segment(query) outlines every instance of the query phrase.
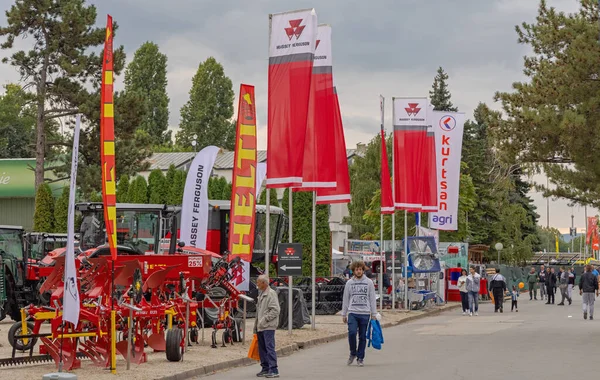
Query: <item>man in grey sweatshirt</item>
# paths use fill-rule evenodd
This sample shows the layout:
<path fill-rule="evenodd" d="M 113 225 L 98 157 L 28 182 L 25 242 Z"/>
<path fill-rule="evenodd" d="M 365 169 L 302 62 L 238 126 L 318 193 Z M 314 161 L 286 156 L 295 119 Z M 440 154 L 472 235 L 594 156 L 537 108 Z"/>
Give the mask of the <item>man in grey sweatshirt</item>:
<path fill-rule="evenodd" d="M 343 322 L 348 324 L 348 334 L 350 350 L 350 355 L 347 364 L 351 365 L 357 357 L 358 366 L 363 366 L 366 344 L 366 334 L 368 325 L 371 317 L 375 318 L 377 312 L 375 290 L 373 282 L 364 274 L 366 267 L 363 261 L 356 261 L 351 264 L 351 269 L 354 275 L 345 285 L 343 301 L 342 313 Z M 358 349 L 356 337 L 358 332 Z"/>

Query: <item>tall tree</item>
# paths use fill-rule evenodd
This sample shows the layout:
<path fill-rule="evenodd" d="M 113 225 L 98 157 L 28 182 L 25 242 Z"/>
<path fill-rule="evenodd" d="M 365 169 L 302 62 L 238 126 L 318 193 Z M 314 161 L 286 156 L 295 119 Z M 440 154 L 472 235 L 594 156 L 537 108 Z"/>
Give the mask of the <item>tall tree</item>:
<path fill-rule="evenodd" d="M 556 188 L 550 189 L 540 186 L 546 196 L 564 197 L 580 204 L 589 204 L 600 207 L 600 156 L 596 153 L 600 138 L 600 111 L 598 107 L 600 90 L 598 75 L 600 71 L 600 51 L 598 47 L 598 3 L 592 0 L 580 0 L 580 9 L 576 13 L 566 14 L 548 6 L 546 1 L 541 1 L 535 23 L 524 23 L 516 28 L 519 43 L 529 46 L 532 53 L 524 58 L 524 72 L 528 81 L 513 83 L 513 92 L 498 92 L 495 99 L 501 102 L 503 112 L 495 113 L 491 126 L 497 148 L 506 160 L 513 162 L 532 163 L 539 169 L 543 169 Z"/>
<path fill-rule="evenodd" d="M 41 232 L 52 232 L 54 228 L 54 199 L 49 185 L 44 183 L 36 190 L 35 207 L 33 226 L 34 231 Z"/>
<path fill-rule="evenodd" d="M 105 29 L 93 27 L 96 21 L 96 8 L 85 4 L 85 0 L 16 0 L 6 13 L 7 19 L 6 26 L 0 27 L 0 37 L 5 37 L 5 41 L 0 45 L 1 49 L 12 49 L 17 38 L 31 37 L 33 43 L 29 51 L 20 50 L 2 60 L 18 69 L 25 89 L 32 92 L 35 98 L 36 114 L 35 185 L 37 189 L 44 181 L 44 164 L 48 146 L 47 135 L 47 125 L 51 120 L 78 113 L 84 99 L 89 95 L 85 84 L 95 75 L 99 76 L 101 65 L 101 57 L 93 52 L 93 48 L 104 43 Z M 122 64 L 124 56 L 122 46 L 114 54 L 116 72 Z"/>
<path fill-rule="evenodd" d="M 430 90 L 430 103 L 434 106 L 434 110 L 443 111 L 456 112 L 457 108 L 452 105 L 451 98 L 451 94 L 449 90 L 447 82 L 449 78 L 448 74 L 444 71 L 442 67 L 439 67 L 433 83 L 432 90 Z"/>
<path fill-rule="evenodd" d="M 145 42 L 134 54 L 134 58 L 126 68 L 125 77 L 125 92 L 135 92 L 141 95 L 144 100 L 145 116 L 141 123 L 140 128 L 149 134 L 154 144 L 159 145 L 171 143 L 171 133 L 167 131 L 168 127 L 169 109 L 168 111 L 169 99 L 166 88 L 167 86 L 167 56 L 161 53 L 157 44 L 150 42 Z"/>
<path fill-rule="evenodd" d="M 169 192 L 167 198 L 168 204 L 173 205 L 182 205 L 183 195 L 185 187 L 186 177 L 186 173 L 181 170 L 175 170 L 173 175 L 173 179 L 170 183 L 169 188 Z"/>
<path fill-rule="evenodd" d="M 137 175 L 133 180 L 129 187 L 128 196 L 128 201 L 132 203 L 144 204 L 148 203 L 148 188 L 147 183 L 144 177 Z"/>
<path fill-rule="evenodd" d="M 65 186 L 62 191 L 61 195 L 56 201 L 54 209 L 54 217 L 55 221 L 54 228 L 54 232 L 61 233 L 67 233 L 68 225 L 68 217 L 69 195 L 70 192 L 69 187 Z"/>
<path fill-rule="evenodd" d="M 168 189 L 166 185 L 166 180 L 162 170 L 158 169 L 154 169 L 149 175 L 148 180 L 148 189 L 149 203 L 154 204 L 165 204 L 167 199 Z"/>
<path fill-rule="evenodd" d="M 192 80 L 192 86 L 189 93 L 190 97 L 188 101 L 181 109 L 181 117 L 180 130 L 177 134 L 177 144 L 183 146 L 190 146 L 195 133 L 197 137 L 198 149 L 213 145 L 227 149 L 232 150 L 235 144 L 235 126 L 232 121 L 233 111 L 234 93 L 231 80 L 225 75 L 223 66 L 211 56 L 206 61 L 200 64 L 198 69 Z"/>
<path fill-rule="evenodd" d="M 0 96 L 0 158 L 30 158 L 35 156 L 35 109 L 27 104 L 31 99 L 31 95 L 21 89 L 21 87 L 15 84 L 8 84 L 4 86 L 5 91 L 4 95 Z"/>
<path fill-rule="evenodd" d="M 120 203 L 127 203 L 129 194 L 127 193 L 129 192 L 130 180 L 129 176 L 125 174 L 125 175 L 120 176 L 117 186 L 116 192 L 117 202 Z"/>

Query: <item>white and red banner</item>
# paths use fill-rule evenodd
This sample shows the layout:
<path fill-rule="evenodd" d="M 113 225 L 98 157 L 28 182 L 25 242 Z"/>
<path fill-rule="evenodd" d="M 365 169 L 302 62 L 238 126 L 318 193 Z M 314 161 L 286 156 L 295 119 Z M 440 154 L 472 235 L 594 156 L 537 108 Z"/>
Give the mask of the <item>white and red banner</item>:
<path fill-rule="evenodd" d="M 388 160 L 384 122 L 384 97 L 380 95 L 381 132 L 381 191 L 380 195 L 381 199 L 381 214 L 393 214 L 395 209 L 392 197 L 391 179 L 390 174 Z"/>
<path fill-rule="evenodd" d="M 305 144 L 302 186 L 293 190 L 300 191 L 311 191 L 321 188 L 336 188 L 335 149 L 331 149 L 335 145 L 334 122 L 335 103 L 333 89 L 332 62 L 331 25 L 318 25 L 316 45 L 311 81 L 311 86 Z"/>
<path fill-rule="evenodd" d="M 433 115 L 433 106 L 428 104 L 427 111 L 427 126 L 425 146 L 425 163 L 423 171 L 423 198 L 421 210 L 423 212 L 437 211 L 438 207 L 437 186 L 437 170 L 435 146 L 435 140 L 434 131 L 432 123 Z"/>
<path fill-rule="evenodd" d="M 182 204 L 181 219 L 180 239 L 185 245 L 203 249 L 206 249 L 207 237 L 208 213 L 208 183 L 216 157 L 220 149 L 215 146 L 207 146 L 198 153 L 194 159 L 187 174 Z"/>
<path fill-rule="evenodd" d="M 255 99 L 254 86 L 242 84 L 240 88 L 236 134 L 236 140 L 234 152 L 234 164 L 232 176 L 232 190 L 228 249 L 230 253 L 228 261 L 238 258 L 251 263 L 254 243 L 256 198 L 257 152 L 256 119 Z"/>
<path fill-rule="evenodd" d="M 76 183 L 78 164 L 78 156 L 81 114 L 76 114 L 76 123 L 73 136 L 73 141 L 72 160 L 69 195 L 67 241 L 65 261 L 63 308 L 63 321 L 71 322 L 74 326 L 78 325 L 80 310 L 80 302 L 78 281 L 77 279 L 78 269 L 75 258 L 75 229 L 74 225 L 75 213 Z"/>
<path fill-rule="evenodd" d="M 423 192 L 424 186 L 423 173 L 426 162 L 426 139 L 428 102 L 426 97 L 416 97 L 412 98 L 393 98 L 394 155 L 395 208 L 411 211 L 420 211 L 423 203 Z"/>
<path fill-rule="evenodd" d="M 306 9 L 270 15 L 268 97 L 267 188 L 297 187 L 302 185 L 305 141 L 308 117 L 309 101 L 313 64 L 317 35 L 317 17 L 314 9 Z"/>
<path fill-rule="evenodd" d="M 334 87 L 335 110 L 334 117 L 335 147 L 336 181 L 336 188 L 328 188 L 318 189 L 316 203 L 321 204 L 348 203 L 351 201 L 349 172 L 347 154 L 344 133 L 342 118 L 336 88 Z"/>
<path fill-rule="evenodd" d="M 261 162 L 257 164 L 256 185 L 256 200 L 260 199 L 261 194 L 262 190 L 262 186 L 266 177 L 267 170 L 267 166 L 266 162 Z"/>
<path fill-rule="evenodd" d="M 438 210 L 429 214 L 429 227 L 441 230 L 458 230 L 458 213 L 460 169 L 463 136 L 465 117 L 465 113 L 452 112 L 432 111 L 432 123 L 435 135 L 436 158 L 437 172 L 438 206 Z"/>

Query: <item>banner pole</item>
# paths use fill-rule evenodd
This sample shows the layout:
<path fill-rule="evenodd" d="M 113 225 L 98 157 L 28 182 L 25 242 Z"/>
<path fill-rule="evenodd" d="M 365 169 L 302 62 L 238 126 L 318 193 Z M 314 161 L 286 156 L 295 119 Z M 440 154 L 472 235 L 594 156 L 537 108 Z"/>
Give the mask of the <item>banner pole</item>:
<path fill-rule="evenodd" d="M 264 273 L 268 278 L 269 274 L 269 264 L 270 242 L 270 193 L 271 189 L 267 187 L 266 190 L 266 215 L 265 220 L 266 224 L 265 229 L 265 266 Z"/>
<path fill-rule="evenodd" d="M 404 217 L 404 256 L 405 278 L 405 284 L 404 289 L 405 297 L 405 306 L 407 311 L 409 310 L 408 291 L 408 243 L 407 239 L 408 233 L 408 225 L 407 210 L 405 210 Z"/>
<path fill-rule="evenodd" d="M 392 269 L 392 310 L 395 310 L 396 304 L 396 293 L 395 270 L 395 261 L 396 257 L 395 244 L 395 226 L 396 204 L 395 168 L 395 144 L 396 146 L 395 137 L 394 125 L 395 119 L 395 98 L 392 98 L 392 142 L 392 170 L 391 174 L 392 188 L 392 199 L 394 208 L 394 212 L 392 214 L 392 243 L 391 247 Z"/>
<path fill-rule="evenodd" d="M 293 311 L 293 277 L 288 275 L 288 284 L 289 288 L 288 299 L 288 334 L 292 336 Z M 288 204 L 289 214 L 289 227 L 288 238 L 289 236 L 288 242 L 291 243 L 293 242 L 293 205 L 292 192 L 293 194 L 292 188 L 289 188 L 289 200 Z"/>
<path fill-rule="evenodd" d="M 379 278 L 379 292 L 380 300 L 379 304 L 381 312 L 383 309 L 383 274 L 385 253 L 383 247 L 383 240 L 384 236 L 383 231 L 383 213 L 380 213 L 380 255 Z"/>
<path fill-rule="evenodd" d="M 316 304 L 316 299 L 315 301 L 316 293 L 316 231 L 316 191 L 313 191 L 312 208 L 312 272 L 312 294 L 311 298 L 312 306 L 312 329 L 315 330 L 316 326 L 315 316 Z"/>

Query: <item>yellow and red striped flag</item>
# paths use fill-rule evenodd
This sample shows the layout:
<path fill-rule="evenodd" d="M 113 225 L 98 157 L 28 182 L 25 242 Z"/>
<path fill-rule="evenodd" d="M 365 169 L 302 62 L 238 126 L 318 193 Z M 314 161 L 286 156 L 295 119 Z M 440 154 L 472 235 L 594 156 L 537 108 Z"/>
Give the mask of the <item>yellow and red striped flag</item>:
<path fill-rule="evenodd" d="M 102 180 L 102 192 L 106 231 L 112 258 L 115 261 L 117 256 L 116 241 L 116 184 L 115 161 L 114 115 L 113 84 L 113 28 L 112 17 L 108 15 L 107 20 L 105 44 L 102 71 L 101 98 L 100 125 L 100 133 Z"/>

